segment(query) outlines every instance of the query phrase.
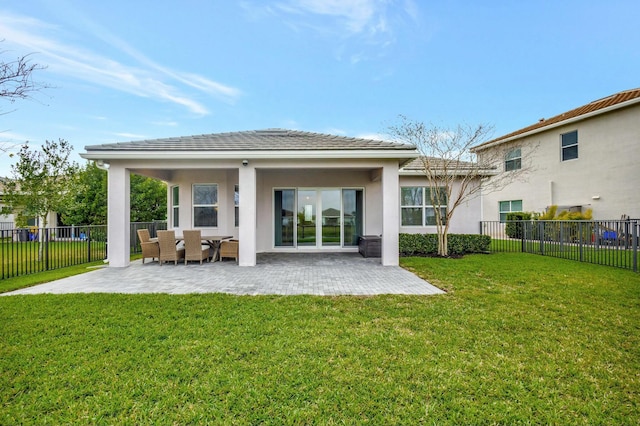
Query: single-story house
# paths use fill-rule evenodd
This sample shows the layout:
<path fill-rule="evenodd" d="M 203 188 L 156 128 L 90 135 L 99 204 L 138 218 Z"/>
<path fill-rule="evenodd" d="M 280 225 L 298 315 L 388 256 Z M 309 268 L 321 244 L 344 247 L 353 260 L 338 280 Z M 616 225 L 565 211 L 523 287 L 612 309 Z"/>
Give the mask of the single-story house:
<path fill-rule="evenodd" d="M 255 266 L 257 252 L 357 251 L 359 235 L 381 235 L 381 261 L 383 265 L 399 265 L 399 232 L 436 232 L 431 220 L 433 209 L 424 194 L 401 206 L 401 191 L 414 194 L 425 190 L 425 179 L 413 168 L 402 169 L 419 156 L 415 146 L 401 143 L 280 129 L 267 129 L 86 146 L 82 157 L 108 169 L 108 258 L 110 266 L 123 267 L 129 264 L 130 249 L 129 232 L 130 198 L 129 179 L 132 172 L 166 181 L 168 189 L 168 227 L 176 230 L 201 229 L 207 234 L 232 235 L 239 240 L 239 266 Z M 452 232 L 477 232 L 481 203 L 477 199 L 461 210 L 459 224 L 452 227 Z M 401 208 L 410 214 L 402 216 Z"/>

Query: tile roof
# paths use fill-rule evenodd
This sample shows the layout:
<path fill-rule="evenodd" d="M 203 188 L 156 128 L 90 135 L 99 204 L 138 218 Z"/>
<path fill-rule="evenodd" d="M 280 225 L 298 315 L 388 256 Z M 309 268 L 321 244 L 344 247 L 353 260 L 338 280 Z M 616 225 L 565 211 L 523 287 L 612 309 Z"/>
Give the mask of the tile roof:
<path fill-rule="evenodd" d="M 267 129 L 263 130 L 246 131 L 210 134 L 156 139 L 86 146 L 85 148 L 88 152 L 95 151 L 306 151 L 329 150 L 333 151 L 356 150 L 415 150 L 415 146 L 400 143 L 368 139 L 355 138 L 316 133 L 282 129 Z"/>
<path fill-rule="evenodd" d="M 401 173 L 408 172 L 412 174 L 419 173 L 424 173 L 425 169 L 424 164 L 426 158 L 430 164 L 431 164 L 434 170 L 443 169 L 444 160 L 436 157 L 422 157 L 415 158 L 405 164 L 400 170 Z M 449 172 L 455 171 L 464 174 L 465 171 L 478 171 L 478 174 L 491 173 L 493 169 L 492 167 L 485 167 L 480 170 L 475 162 L 461 161 L 457 163 L 451 160 L 447 166 Z"/>
<path fill-rule="evenodd" d="M 474 151 L 487 145 L 492 145 L 498 142 L 512 138 L 516 136 L 538 130 L 543 131 L 546 127 L 588 114 L 592 113 L 636 99 L 640 102 L 640 88 L 636 88 L 620 92 L 598 100 L 593 101 L 585 105 L 547 119 L 542 119 L 537 123 L 500 137 L 483 143 L 473 148 Z"/>

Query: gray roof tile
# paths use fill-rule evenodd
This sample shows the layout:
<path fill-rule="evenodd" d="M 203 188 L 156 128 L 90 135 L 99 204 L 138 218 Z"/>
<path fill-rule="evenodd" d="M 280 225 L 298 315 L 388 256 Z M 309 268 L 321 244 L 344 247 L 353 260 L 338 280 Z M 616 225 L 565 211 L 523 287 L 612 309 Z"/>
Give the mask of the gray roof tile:
<path fill-rule="evenodd" d="M 221 133 L 156 139 L 86 146 L 85 148 L 88 152 L 95 151 L 289 151 L 324 150 L 415 150 L 415 146 L 400 143 L 376 140 L 347 137 L 316 133 L 282 129 L 268 129 L 261 130 Z"/>

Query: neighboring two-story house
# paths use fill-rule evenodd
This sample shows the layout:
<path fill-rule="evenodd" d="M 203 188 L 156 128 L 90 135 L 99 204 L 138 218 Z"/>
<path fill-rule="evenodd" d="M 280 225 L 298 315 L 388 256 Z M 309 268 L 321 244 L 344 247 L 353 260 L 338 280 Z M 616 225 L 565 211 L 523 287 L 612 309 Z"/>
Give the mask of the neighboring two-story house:
<path fill-rule="evenodd" d="M 482 220 L 505 220 L 507 212 L 516 211 L 530 211 L 543 212 L 551 205 L 559 205 L 559 210 L 582 211 L 592 209 L 594 219 L 619 219 L 624 215 L 633 218 L 640 218 L 640 88 L 617 93 L 547 119 L 542 119 L 532 125 L 476 146 L 473 150 L 481 161 L 499 150 L 504 158 L 499 167 L 500 173 L 493 180 L 526 167 L 527 173 L 497 191 L 482 193 Z"/>

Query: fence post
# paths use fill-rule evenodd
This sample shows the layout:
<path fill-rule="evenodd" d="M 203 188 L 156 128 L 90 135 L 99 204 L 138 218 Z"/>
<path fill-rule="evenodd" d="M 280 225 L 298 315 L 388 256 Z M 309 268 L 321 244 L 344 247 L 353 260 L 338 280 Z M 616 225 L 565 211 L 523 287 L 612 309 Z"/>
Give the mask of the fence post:
<path fill-rule="evenodd" d="M 49 228 L 41 228 L 44 233 L 44 251 L 45 269 L 43 270 L 48 271 L 49 269 Z"/>
<path fill-rule="evenodd" d="M 583 236 L 583 222 L 579 222 L 578 226 L 579 244 L 579 254 L 580 262 L 583 262 Z"/>
<path fill-rule="evenodd" d="M 545 222 L 543 221 L 539 221 L 539 248 L 541 255 L 544 255 L 544 242 Z"/>
<path fill-rule="evenodd" d="M 4 259 L 6 259 L 5 252 L 5 239 L 6 237 L 5 230 L 0 230 L 0 234 L 1 238 L 0 243 L 0 257 L 3 261 L 0 261 L 1 267 L 1 279 L 5 279 L 4 270 L 4 265 L 5 263 Z M 9 231 L 7 231 L 8 235 Z"/>
<path fill-rule="evenodd" d="M 637 221 L 633 224 L 632 229 L 633 229 L 632 234 L 632 243 L 633 251 L 632 249 L 633 261 L 633 270 L 634 272 L 638 272 L 638 237 L 639 239 L 638 231 L 640 227 L 640 222 Z"/>
<path fill-rule="evenodd" d="M 91 226 L 88 226 L 87 229 L 87 233 L 86 237 L 87 243 L 87 259 L 88 263 L 91 262 Z"/>

